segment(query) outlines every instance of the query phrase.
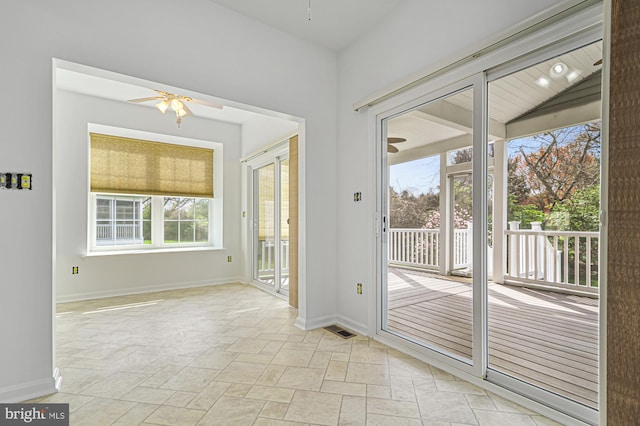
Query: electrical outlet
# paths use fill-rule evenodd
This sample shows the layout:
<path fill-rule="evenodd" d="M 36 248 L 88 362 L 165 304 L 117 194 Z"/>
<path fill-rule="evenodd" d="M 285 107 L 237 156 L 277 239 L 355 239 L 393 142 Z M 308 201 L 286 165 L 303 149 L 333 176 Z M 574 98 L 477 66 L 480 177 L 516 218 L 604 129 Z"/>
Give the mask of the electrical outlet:
<path fill-rule="evenodd" d="M 232 261 L 232 256 L 228 256 L 227 261 L 227 262 L 231 263 Z"/>
<path fill-rule="evenodd" d="M 77 266 L 72 266 L 72 274 L 74 275 L 79 274 L 79 267 Z"/>
<path fill-rule="evenodd" d="M 355 192 L 353 198 L 354 202 L 360 202 L 362 199 L 362 193 L 360 192 Z"/>
<path fill-rule="evenodd" d="M 357 283 L 357 294 L 361 295 L 362 293 L 363 295 L 362 284 L 362 283 Z"/>

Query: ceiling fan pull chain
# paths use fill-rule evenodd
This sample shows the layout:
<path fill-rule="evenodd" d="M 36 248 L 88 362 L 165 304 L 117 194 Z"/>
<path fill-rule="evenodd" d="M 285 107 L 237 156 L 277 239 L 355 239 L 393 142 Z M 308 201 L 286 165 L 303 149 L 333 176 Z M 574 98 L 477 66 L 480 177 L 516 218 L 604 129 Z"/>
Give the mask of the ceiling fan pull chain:
<path fill-rule="evenodd" d="M 308 21 L 311 21 L 312 20 L 311 11 L 311 0 L 308 0 Z"/>

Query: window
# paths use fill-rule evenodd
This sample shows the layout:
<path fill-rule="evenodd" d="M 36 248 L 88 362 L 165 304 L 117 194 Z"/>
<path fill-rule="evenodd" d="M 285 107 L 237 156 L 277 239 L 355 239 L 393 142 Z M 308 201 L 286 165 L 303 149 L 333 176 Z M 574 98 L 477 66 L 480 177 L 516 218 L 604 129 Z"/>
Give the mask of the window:
<path fill-rule="evenodd" d="M 164 199 L 164 244 L 187 243 L 205 243 L 208 241 L 209 229 L 209 199 L 168 197 Z"/>
<path fill-rule="evenodd" d="M 95 230 L 96 246 L 107 246 L 150 244 L 150 215 L 143 214 L 150 211 L 151 197 L 110 196 L 101 194 L 96 196 L 95 206 L 96 214 L 96 226 Z"/>
<path fill-rule="evenodd" d="M 89 251 L 103 251 L 140 249 L 145 250 L 203 246 L 216 247 L 221 246 L 221 196 L 214 199 L 214 150 L 209 148 L 127 138 L 99 133 L 91 133 L 90 214 Z M 215 170 L 221 176 L 219 165 Z"/>

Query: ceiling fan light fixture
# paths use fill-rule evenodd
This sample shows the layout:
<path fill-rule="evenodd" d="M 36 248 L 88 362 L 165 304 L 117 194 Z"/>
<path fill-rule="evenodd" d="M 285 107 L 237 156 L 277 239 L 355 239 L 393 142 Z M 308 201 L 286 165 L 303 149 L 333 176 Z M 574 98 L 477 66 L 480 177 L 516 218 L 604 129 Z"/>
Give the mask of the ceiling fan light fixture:
<path fill-rule="evenodd" d="M 187 115 L 187 111 L 183 109 L 180 109 L 176 111 L 176 115 L 179 117 L 183 117 Z"/>
<path fill-rule="evenodd" d="M 171 100 L 171 107 L 175 112 L 181 111 L 185 108 L 184 107 L 183 103 L 179 100 L 174 98 L 174 99 Z"/>
<path fill-rule="evenodd" d="M 163 100 L 155 105 L 158 110 L 164 114 L 169 107 L 169 103 L 167 100 Z"/>
<path fill-rule="evenodd" d="M 568 69 L 567 65 L 561 62 L 557 62 L 559 63 L 554 64 L 549 71 L 549 75 L 553 78 L 555 79 L 560 78 L 564 76 L 568 70 Z"/>

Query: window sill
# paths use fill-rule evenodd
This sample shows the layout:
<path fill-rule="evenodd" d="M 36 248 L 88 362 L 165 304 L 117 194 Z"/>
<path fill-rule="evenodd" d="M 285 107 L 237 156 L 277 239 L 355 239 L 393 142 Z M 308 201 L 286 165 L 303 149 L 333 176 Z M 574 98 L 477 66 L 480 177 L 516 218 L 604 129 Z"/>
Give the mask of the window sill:
<path fill-rule="evenodd" d="M 224 248 L 207 246 L 193 246 L 191 247 L 174 247 L 164 248 L 142 249 L 120 250 L 91 251 L 85 254 L 83 257 L 99 257 L 103 256 L 126 255 L 151 254 L 160 253 L 170 253 L 193 252 L 218 251 L 226 250 Z"/>

